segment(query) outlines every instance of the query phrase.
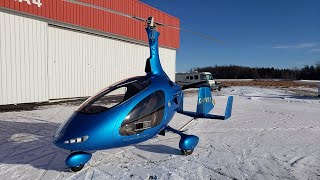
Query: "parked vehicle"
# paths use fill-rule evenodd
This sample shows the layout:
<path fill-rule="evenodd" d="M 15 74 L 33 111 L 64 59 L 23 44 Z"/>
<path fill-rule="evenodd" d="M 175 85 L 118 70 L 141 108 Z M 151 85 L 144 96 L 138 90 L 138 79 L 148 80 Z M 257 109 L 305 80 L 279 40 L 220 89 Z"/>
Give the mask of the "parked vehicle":
<path fill-rule="evenodd" d="M 320 97 L 320 81 L 318 84 L 318 97 Z"/>
<path fill-rule="evenodd" d="M 220 92 L 221 88 L 220 83 L 216 82 L 210 72 L 200 72 L 194 71 L 196 72 L 184 73 L 176 73 L 176 83 L 180 85 L 183 89 L 183 87 L 193 88 L 197 88 L 197 86 L 201 83 L 208 83 L 209 87 L 210 85 L 211 90 L 219 90 Z"/>

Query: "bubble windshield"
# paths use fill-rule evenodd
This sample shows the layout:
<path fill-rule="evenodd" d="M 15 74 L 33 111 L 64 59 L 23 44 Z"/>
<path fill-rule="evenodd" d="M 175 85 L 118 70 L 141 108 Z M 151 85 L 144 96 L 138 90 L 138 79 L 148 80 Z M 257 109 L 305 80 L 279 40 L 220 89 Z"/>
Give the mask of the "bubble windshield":
<path fill-rule="evenodd" d="M 80 112 L 88 114 L 93 114 L 103 112 L 116 106 L 129 99 L 140 92 L 144 89 L 149 86 L 151 82 L 149 78 L 148 78 L 144 76 L 142 77 L 137 77 L 128 79 L 117 83 L 106 88 L 100 92 L 86 100 L 80 107 L 77 112 Z"/>

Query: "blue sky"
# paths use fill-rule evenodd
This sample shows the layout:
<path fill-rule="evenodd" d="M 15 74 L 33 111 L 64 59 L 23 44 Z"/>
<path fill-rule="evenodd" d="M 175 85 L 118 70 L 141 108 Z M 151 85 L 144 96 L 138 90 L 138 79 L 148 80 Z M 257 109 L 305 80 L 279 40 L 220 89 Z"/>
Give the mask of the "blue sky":
<path fill-rule="evenodd" d="M 193 67 L 198 67 L 218 65 L 227 65 L 231 64 L 254 67 L 270 67 L 287 68 L 302 67 L 307 64 L 311 65 L 320 60 L 320 0 L 200 0 L 196 1 L 186 0 L 140 0 L 143 2 L 179 18 L 181 23 L 181 27 L 195 31 L 211 35 L 228 43 L 227 47 L 222 45 L 186 32 L 181 31 L 181 45 L 177 52 L 177 72 L 186 71 Z"/>

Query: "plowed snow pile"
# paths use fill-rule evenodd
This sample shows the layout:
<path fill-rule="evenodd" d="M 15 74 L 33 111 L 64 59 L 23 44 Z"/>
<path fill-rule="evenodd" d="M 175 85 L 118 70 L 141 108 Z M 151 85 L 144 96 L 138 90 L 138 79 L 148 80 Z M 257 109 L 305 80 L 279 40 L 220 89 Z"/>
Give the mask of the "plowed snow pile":
<path fill-rule="evenodd" d="M 64 161 L 69 152 L 56 148 L 52 143 L 52 137 L 57 127 L 78 107 L 66 105 L 45 106 L 33 111 L 25 111 L 0 113 L 0 179 L 129 179 L 320 179 L 320 99 L 313 97 L 297 96 L 281 90 L 246 87 L 233 87 L 224 89 L 220 92 L 214 92 L 215 96 L 216 106 L 212 113 L 223 114 L 227 97 L 222 95 L 234 95 L 234 101 L 233 116 L 228 121 L 199 119 L 188 127 L 186 133 L 200 136 L 200 143 L 191 156 L 182 156 L 178 148 L 179 136 L 168 132 L 165 137 L 159 136 L 144 143 L 128 147 L 96 152 L 88 165 L 81 172 L 73 173 L 66 169 Z M 177 114 L 169 125 L 178 129 L 192 118 L 183 115 Z M 185 109 L 190 111 L 196 108 L 197 94 L 188 94 L 185 99 Z"/>

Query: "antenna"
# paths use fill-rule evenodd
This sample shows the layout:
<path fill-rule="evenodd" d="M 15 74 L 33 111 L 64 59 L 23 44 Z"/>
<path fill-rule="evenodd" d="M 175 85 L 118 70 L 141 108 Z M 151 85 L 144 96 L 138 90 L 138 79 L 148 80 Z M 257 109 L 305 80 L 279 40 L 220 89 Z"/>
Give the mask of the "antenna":
<path fill-rule="evenodd" d="M 149 26 L 151 29 L 155 29 L 157 25 L 171 28 L 188 32 L 202 37 L 216 42 L 223 45 L 226 45 L 226 43 L 211 36 L 186 29 L 170 25 L 154 21 L 154 17 L 149 17 L 148 19 L 140 18 L 142 17 L 133 16 L 128 14 L 113 10 L 109 8 L 103 7 L 96 5 L 84 2 L 82 2 L 78 0 L 64 0 L 64 1 L 80 5 L 84 6 L 109 12 L 122 16 L 133 19 L 143 22 L 146 22 L 148 27 Z"/>

